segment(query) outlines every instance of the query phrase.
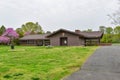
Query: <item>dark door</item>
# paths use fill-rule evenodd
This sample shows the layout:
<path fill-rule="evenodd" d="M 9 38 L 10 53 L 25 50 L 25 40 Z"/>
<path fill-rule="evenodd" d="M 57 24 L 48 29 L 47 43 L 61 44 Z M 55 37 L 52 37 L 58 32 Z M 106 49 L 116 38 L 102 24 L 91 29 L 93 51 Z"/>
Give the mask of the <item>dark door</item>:
<path fill-rule="evenodd" d="M 61 38 L 60 39 L 60 45 L 63 46 L 67 46 L 68 42 L 67 37 L 63 37 Z"/>

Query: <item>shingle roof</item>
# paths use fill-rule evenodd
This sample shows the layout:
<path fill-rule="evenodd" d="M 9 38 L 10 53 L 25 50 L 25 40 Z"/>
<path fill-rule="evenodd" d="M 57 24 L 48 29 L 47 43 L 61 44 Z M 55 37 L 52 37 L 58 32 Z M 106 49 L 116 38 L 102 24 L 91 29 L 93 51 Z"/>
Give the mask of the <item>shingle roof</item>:
<path fill-rule="evenodd" d="M 43 39 L 50 39 L 48 38 L 56 34 L 57 33 L 62 31 L 70 33 L 76 35 L 80 37 L 87 38 L 102 38 L 103 34 L 103 33 L 99 31 L 87 32 L 80 32 L 78 33 L 67 30 L 63 29 L 60 29 L 50 34 L 41 34 L 29 35 L 25 36 L 19 39 L 22 40 L 30 40 Z"/>
<path fill-rule="evenodd" d="M 87 32 L 80 32 L 78 33 L 67 30 L 63 29 L 60 29 L 47 36 L 48 37 L 50 37 L 61 31 L 64 31 L 72 34 L 77 35 L 81 37 L 88 38 L 100 38 L 104 35 L 103 34 L 101 31 L 97 31 Z"/>
<path fill-rule="evenodd" d="M 83 37 L 83 35 L 78 33 L 75 33 L 75 32 L 64 29 L 60 29 L 56 31 L 55 31 L 47 36 L 48 37 L 50 37 L 54 35 L 59 32 L 63 31 L 66 32 L 79 36 Z"/>
<path fill-rule="evenodd" d="M 86 38 L 101 38 L 103 35 L 104 34 L 100 31 L 93 31 L 91 32 L 82 32 L 78 33 L 81 34 Z"/>
<path fill-rule="evenodd" d="M 28 35 L 21 38 L 19 39 L 22 40 L 30 40 L 43 39 L 49 39 L 45 37 L 49 34 L 35 34 L 33 35 Z"/>

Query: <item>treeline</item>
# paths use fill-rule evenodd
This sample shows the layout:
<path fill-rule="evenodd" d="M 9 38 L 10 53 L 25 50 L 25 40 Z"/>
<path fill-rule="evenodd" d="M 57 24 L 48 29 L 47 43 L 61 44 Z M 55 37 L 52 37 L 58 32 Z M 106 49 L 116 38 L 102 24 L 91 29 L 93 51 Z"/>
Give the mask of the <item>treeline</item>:
<path fill-rule="evenodd" d="M 116 26 L 115 28 L 110 27 L 100 26 L 99 29 L 101 31 L 104 33 L 103 38 L 102 37 L 101 42 L 106 43 L 120 43 L 120 26 Z"/>
<path fill-rule="evenodd" d="M 28 22 L 24 24 L 22 24 L 21 28 L 17 28 L 15 31 L 19 34 L 19 37 L 22 37 L 26 35 L 33 34 L 43 34 L 44 32 L 42 28 L 38 23 L 39 22 L 34 23 L 32 22 Z M 6 28 L 3 24 L 0 28 L 0 37 L 6 30 Z"/>

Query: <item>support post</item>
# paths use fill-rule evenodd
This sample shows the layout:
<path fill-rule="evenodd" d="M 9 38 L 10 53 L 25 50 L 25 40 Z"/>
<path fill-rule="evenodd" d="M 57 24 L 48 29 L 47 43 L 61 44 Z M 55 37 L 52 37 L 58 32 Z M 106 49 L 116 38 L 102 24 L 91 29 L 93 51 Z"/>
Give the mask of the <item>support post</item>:
<path fill-rule="evenodd" d="M 85 45 L 86 47 L 86 38 L 84 43 Z"/>

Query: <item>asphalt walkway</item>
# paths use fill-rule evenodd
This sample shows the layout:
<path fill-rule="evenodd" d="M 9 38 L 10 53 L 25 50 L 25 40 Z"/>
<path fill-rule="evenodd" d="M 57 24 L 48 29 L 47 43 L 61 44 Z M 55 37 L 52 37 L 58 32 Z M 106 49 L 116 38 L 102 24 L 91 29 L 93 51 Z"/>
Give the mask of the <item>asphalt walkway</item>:
<path fill-rule="evenodd" d="M 95 52 L 86 62 L 81 68 L 82 69 L 74 73 L 68 77 L 63 80 L 120 80 L 120 46 L 104 46 L 106 47 L 102 47 L 96 50 Z"/>

